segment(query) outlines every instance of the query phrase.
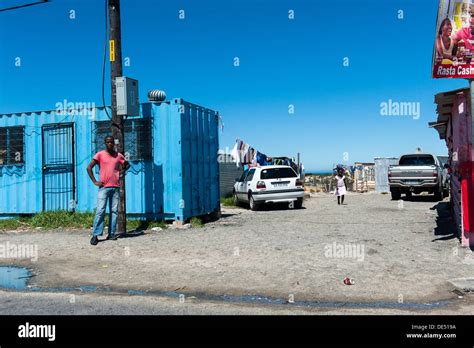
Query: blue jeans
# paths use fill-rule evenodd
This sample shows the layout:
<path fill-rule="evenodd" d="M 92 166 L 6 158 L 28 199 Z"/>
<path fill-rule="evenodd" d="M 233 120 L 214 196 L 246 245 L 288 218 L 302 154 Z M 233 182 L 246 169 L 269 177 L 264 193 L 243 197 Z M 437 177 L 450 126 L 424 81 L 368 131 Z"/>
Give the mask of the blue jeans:
<path fill-rule="evenodd" d="M 103 187 L 99 189 L 97 203 L 96 213 L 94 221 L 93 232 L 93 236 L 100 236 L 103 234 L 104 224 L 104 220 L 106 211 L 107 201 L 109 202 L 109 211 L 110 213 L 109 218 L 108 233 L 111 237 L 115 234 L 118 212 L 118 207 L 120 196 L 120 191 L 119 187 Z"/>

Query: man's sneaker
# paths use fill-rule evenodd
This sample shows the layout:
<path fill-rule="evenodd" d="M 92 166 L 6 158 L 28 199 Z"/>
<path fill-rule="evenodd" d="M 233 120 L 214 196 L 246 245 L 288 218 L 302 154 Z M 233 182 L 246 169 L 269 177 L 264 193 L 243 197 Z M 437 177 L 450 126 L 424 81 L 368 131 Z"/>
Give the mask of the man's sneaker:
<path fill-rule="evenodd" d="M 98 238 L 97 236 L 93 236 L 90 241 L 91 245 L 97 245 L 98 243 Z"/>
<path fill-rule="evenodd" d="M 111 235 L 109 234 L 106 239 L 109 240 L 117 240 L 118 237 L 114 234 L 115 235 Z"/>

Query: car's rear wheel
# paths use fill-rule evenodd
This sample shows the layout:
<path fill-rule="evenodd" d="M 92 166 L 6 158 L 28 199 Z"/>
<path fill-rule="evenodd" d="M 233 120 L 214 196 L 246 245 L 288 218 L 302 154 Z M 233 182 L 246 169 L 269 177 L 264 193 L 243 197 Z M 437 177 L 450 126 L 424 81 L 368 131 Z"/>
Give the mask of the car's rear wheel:
<path fill-rule="evenodd" d="M 303 205 L 303 199 L 296 199 L 298 200 L 294 201 L 294 208 L 297 209 L 301 209 Z"/>
<path fill-rule="evenodd" d="M 443 198 L 443 194 L 442 189 L 436 189 L 434 192 L 434 199 L 437 201 L 441 201 Z"/>
<path fill-rule="evenodd" d="M 259 209 L 259 205 L 256 202 L 253 196 L 251 195 L 250 194 L 249 201 L 250 209 L 253 211 L 255 211 Z"/>

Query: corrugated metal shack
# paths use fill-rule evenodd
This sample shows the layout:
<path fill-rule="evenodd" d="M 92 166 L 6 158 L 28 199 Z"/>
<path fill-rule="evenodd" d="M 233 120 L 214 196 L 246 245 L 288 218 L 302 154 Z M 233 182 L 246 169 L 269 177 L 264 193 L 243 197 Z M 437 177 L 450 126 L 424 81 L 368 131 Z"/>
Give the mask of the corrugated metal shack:
<path fill-rule="evenodd" d="M 383 157 L 374 158 L 375 166 L 375 191 L 378 193 L 389 193 L 390 189 L 388 179 L 388 170 L 389 166 L 398 164 L 398 158 L 392 157 L 385 158 Z"/>
<path fill-rule="evenodd" d="M 236 178 L 238 178 L 242 175 L 243 171 L 243 167 L 236 165 L 231 154 L 219 154 L 220 193 L 222 197 L 224 197 L 232 194 Z"/>
<path fill-rule="evenodd" d="M 436 122 L 430 122 L 429 126 L 434 128 L 438 131 L 440 138 L 445 140 L 448 149 L 450 172 L 451 205 L 454 219 L 461 236 L 462 245 L 467 246 L 474 246 L 474 155 L 472 147 L 472 123 L 471 108 L 469 94 L 469 89 L 460 89 L 448 92 L 440 93 L 435 96 L 438 117 Z"/>
<path fill-rule="evenodd" d="M 128 118 L 125 123 L 125 154 L 132 166 L 126 176 L 126 194 L 127 213 L 133 217 L 184 221 L 192 217 L 220 211 L 219 172 L 217 159 L 218 145 L 218 112 L 178 99 L 159 104 L 153 103 L 142 103 L 139 117 Z M 95 108 L 17 113 L 0 115 L 0 217 L 22 214 L 34 214 L 46 210 L 92 211 L 96 208 L 97 189 L 90 180 L 86 172 L 86 168 L 94 153 L 104 149 L 104 137 L 110 134 L 110 121 L 103 108 Z"/>

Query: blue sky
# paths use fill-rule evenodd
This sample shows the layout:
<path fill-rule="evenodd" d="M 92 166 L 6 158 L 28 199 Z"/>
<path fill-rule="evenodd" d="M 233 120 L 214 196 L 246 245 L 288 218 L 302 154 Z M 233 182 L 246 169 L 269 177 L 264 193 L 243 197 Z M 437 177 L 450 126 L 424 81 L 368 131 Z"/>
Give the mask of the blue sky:
<path fill-rule="evenodd" d="M 220 148 L 231 148 L 238 137 L 260 151 L 273 156 L 295 156 L 298 151 L 307 170 L 329 170 L 334 163 L 352 163 L 356 161 L 370 161 L 379 156 L 397 156 L 420 147 L 425 151 L 443 155 L 447 152 L 444 143 L 427 123 L 436 119 L 434 93 L 468 86 L 466 80 L 433 80 L 430 73 L 438 0 L 359 0 L 324 1 L 318 0 L 141 0 L 122 0 L 122 25 L 123 57 L 129 57 L 131 66 L 124 66 L 124 75 L 139 79 L 141 101 L 146 101 L 146 91 L 156 88 L 165 90 L 169 98 L 178 97 L 220 111 L 226 126 L 220 134 Z M 50 3 L 8 12 L 0 12 L 0 113 L 53 109 L 56 103 L 66 99 L 73 102 L 93 102 L 101 106 L 101 76 L 104 35 L 104 2 L 99 0 L 55 0 Z M 421 113 L 419 119 L 408 116 L 381 116 L 380 103 L 389 101 L 420 103 Z M 28 2 L 0 0 L 0 8 Z M 185 10 L 185 20 L 178 18 L 180 9 Z M 110 103 L 109 83 L 106 83 L 107 102 Z M 15 66 L 15 57 L 21 57 L 21 67 Z M 234 57 L 240 58 L 240 66 L 234 67 Z M 294 20 L 288 18 L 289 9 L 294 10 Z M 294 105 L 294 114 L 288 112 L 289 104 Z M 342 65 L 345 57 L 349 58 L 349 66 Z M 75 19 L 70 19 L 70 10 L 75 10 Z M 398 19 L 398 10 L 403 10 L 403 19 Z"/>

